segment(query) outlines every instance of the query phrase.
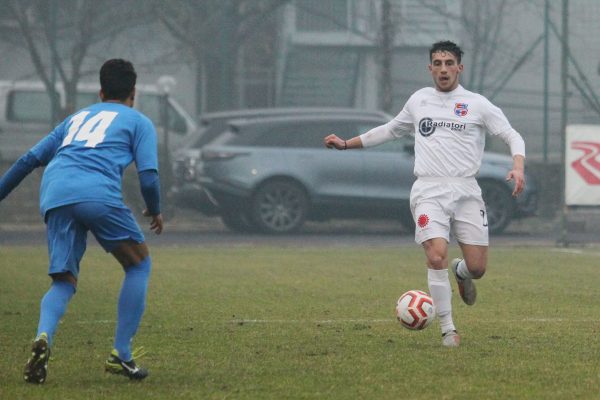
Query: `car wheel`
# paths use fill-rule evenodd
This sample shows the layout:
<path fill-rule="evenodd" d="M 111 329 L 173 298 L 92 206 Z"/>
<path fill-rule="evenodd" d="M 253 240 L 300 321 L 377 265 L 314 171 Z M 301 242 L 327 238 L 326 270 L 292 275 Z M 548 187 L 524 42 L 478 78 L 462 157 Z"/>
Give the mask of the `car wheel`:
<path fill-rule="evenodd" d="M 486 205 L 487 213 L 488 228 L 489 232 L 495 234 L 502 233 L 511 221 L 514 210 L 514 201 L 510 192 L 504 184 L 490 181 L 481 181 L 479 184 L 481 188 L 484 201 Z"/>
<path fill-rule="evenodd" d="M 263 231 L 269 233 L 285 233 L 292 232 L 300 228 L 304 222 L 307 214 L 308 206 L 308 200 L 305 191 L 297 184 L 287 181 L 270 181 L 258 188 L 253 198 L 252 209 L 252 217 L 257 226 Z"/>
<path fill-rule="evenodd" d="M 235 232 L 246 233 L 253 232 L 255 229 L 247 215 L 243 212 L 239 211 L 227 210 L 220 215 L 220 219 L 227 228 Z"/>

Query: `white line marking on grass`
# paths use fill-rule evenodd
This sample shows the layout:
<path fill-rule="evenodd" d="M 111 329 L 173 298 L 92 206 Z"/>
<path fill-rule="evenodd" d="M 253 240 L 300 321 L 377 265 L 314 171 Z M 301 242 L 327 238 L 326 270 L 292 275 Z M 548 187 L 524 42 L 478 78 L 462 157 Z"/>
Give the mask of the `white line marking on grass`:
<path fill-rule="evenodd" d="M 78 324 L 109 324 L 116 323 L 116 321 L 114 320 L 82 320 L 84 321 L 79 320 L 75 322 Z"/>
<path fill-rule="evenodd" d="M 238 320 L 230 320 L 229 323 L 267 324 L 271 323 L 276 324 L 283 324 L 287 323 L 291 324 L 295 324 L 299 323 L 304 324 L 332 324 L 355 323 L 364 323 L 371 324 L 397 322 L 396 319 L 344 319 L 322 320 L 289 320 L 275 319 L 271 320 L 265 319 L 242 319 Z M 488 322 L 521 322 L 544 323 L 586 323 L 590 322 L 595 323 L 600 322 L 598 319 L 586 318 L 579 319 L 559 318 L 531 318 L 527 317 L 522 319 L 495 320 L 491 320 Z"/>
<path fill-rule="evenodd" d="M 550 250 L 558 253 L 572 254 L 581 255 L 585 255 L 600 256 L 600 252 L 591 251 L 583 249 L 574 249 L 558 248 L 554 248 Z"/>
<path fill-rule="evenodd" d="M 600 320 L 596 319 L 588 318 L 577 319 L 561 318 L 525 318 L 520 321 L 523 322 L 540 322 L 559 323 L 563 322 L 574 323 L 582 323 L 590 322 L 595 323 L 600 322 Z"/>
<path fill-rule="evenodd" d="M 204 324 L 219 323 L 250 324 L 315 324 L 320 325 L 353 323 L 376 324 L 397 323 L 396 319 L 340 319 L 320 320 L 298 319 L 243 319 L 221 320 L 200 320 L 195 322 Z M 600 323 L 600 319 L 586 318 L 579 319 L 561 318 L 533 318 L 528 317 L 520 319 L 492 320 L 487 322 L 506 322 L 554 323 Z M 79 320 L 75 324 L 115 324 L 116 320 Z"/>
<path fill-rule="evenodd" d="M 275 319 L 271 320 L 265 319 L 244 319 L 236 320 L 235 319 L 227 322 L 234 323 L 254 323 L 258 324 L 281 323 L 283 324 L 288 323 L 300 323 L 323 324 L 350 323 L 385 323 L 394 322 L 397 320 L 391 319 L 348 319 L 326 320 L 293 320 Z"/>

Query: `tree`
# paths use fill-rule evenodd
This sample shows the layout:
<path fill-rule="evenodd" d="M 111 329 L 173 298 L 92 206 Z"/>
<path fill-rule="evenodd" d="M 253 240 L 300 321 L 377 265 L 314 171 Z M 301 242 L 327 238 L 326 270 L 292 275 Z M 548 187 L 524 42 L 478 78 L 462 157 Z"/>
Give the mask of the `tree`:
<path fill-rule="evenodd" d="M 155 1 L 154 6 L 160 20 L 175 39 L 181 44 L 190 60 L 195 64 L 196 74 L 196 86 L 195 93 L 197 115 L 207 110 L 230 109 L 235 107 L 235 86 L 240 48 L 247 44 L 258 46 L 261 41 L 253 40 L 279 8 L 291 0 L 181 0 L 177 2 Z M 201 101 L 206 97 L 206 105 Z"/>
<path fill-rule="evenodd" d="M 381 108 L 387 112 L 391 112 L 393 104 L 392 87 L 392 65 L 395 33 L 392 18 L 392 8 L 390 0 L 382 0 L 381 9 L 381 37 L 380 41 L 381 59 L 380 90 L 382 101 Z"/>
<path fill-rule="evenodd" d="M 94 46 L 102 42 L 109 42 L 124 31 L 140 23 L 147 22 L 147 10 L 138 2 L 130 0 L 4 0 L 0 4 L 0 12 L 3 16 L 2 40 L 27 49 L 36 72 L 46 88 L 57 112 L 54 117 L 55 121 L 73 112 L 76 105 L 76 89 L 81 77 L 86 73 L 86 59 Z M 65 106 L 59 104 L 54 85 L 56 75 L 65 92 Z M 98 65 L 93 65 L 93 71 L 97 71 Z"/>
<path fill-rule="evenodd" d="M 469 54 L 470 58 L 469 67 L 463 77 L 465 86 L 477 92 L 494 91 L 493 85 L 497 85 L 496 89 L 502 86 L 523 64 L 531 54 L 531 48 L 526 51 L 519 57 L 515 50 L 522 44 L 517 40 L 509 40 L 509 36 L 514 33 L 506 23 L 505 18 L 509 10 L 531 6 L 517 0 L 461 0 L 462 7 L 455 10 L 448 10 L 444 3 L 434 0 L 419 0 L 422 5 L 454 21 L 459 21 L 466 35 L 466 47 L 470 47 Z M 539 39 L 534 42 L 534 48 L 541 41 Z M 502 75 L 502 71 L 510 71 L 506 74 Z"/>

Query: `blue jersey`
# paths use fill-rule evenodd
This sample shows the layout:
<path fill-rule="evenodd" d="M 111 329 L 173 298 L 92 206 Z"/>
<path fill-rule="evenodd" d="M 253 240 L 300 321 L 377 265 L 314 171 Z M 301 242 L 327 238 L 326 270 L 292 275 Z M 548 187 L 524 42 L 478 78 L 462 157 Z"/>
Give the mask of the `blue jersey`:
<path fill-rule="evenodd" d="M 102 102 L 90 106 L 79 111 L 66 119 L 30 150 L 43 165 L 47 165 L 43 175 L 40 193 L 40 209 L 43 216 L 49 209 L 85 201 L 97 201 L 112 206 L 125 208 L 122 197 L 122 175 L 127 166 L 135 161 L 138 172 L 146 170 L 158 170 L 157 140 L 155 130 L 151 121 L 138 111 L 123 104 Z"/>

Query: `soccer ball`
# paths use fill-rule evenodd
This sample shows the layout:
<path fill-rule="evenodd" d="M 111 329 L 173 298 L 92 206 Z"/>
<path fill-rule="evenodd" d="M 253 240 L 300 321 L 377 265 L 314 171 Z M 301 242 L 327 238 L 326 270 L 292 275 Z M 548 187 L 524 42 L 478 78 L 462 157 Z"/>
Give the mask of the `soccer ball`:
<path fill-rule="evenodd" d="M 396 310 L 397 319 L 405 328 L 413 330 L 421 330 L 428 327 L 435 317 L 435 311 L 432 298 L 425 291 L 415 290 L 410 290 L 402 295 L 397 301 Z"/>

